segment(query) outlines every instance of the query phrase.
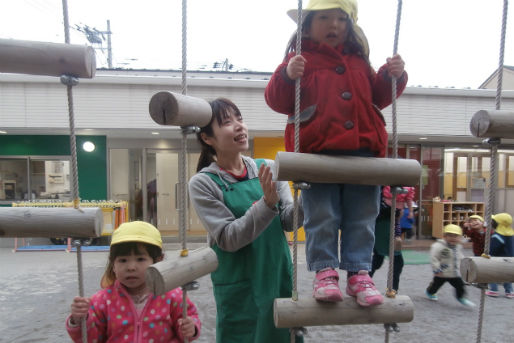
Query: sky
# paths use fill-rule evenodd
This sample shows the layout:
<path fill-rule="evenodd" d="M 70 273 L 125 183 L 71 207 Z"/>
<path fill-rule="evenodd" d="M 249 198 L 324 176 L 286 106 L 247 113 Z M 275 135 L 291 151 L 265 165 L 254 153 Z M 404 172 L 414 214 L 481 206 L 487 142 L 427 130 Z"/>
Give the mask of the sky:
<path fill-rule="evenodd" d="M 504 0 L 403 0 L 398 51 L 405 61 L 409 77 L 408 86 L 469 88 L 476 89 L 498 68 L 502 17 Z M 211 68 L 214 62 L 227 60 L 238 70 L 246 69 L 258 72 L 272 72 L 282 60 L 287 43 L 297 26 L 286 14 L 287 10 L 299 7 L 297 0 L 187 0 L 187 70 L 197 70 L 202 67 Z M 111 24 L 113 67 L 141 69 L 180 69 L 182 64 L 182 0 L 68 0 L 69 26 L 86 25 L 105 32 L 107 19 Z M 56 42 L 64 42 L 62 0 L 0 0 L 0 38 Z M 369 40 L 371 64 L 377 69 L 392 55 L 398 0 L 359 0 L 359 23 Z M 504 64 L 514 66 L 514 8 L 510 8 L 507 27 Z M 85 34 L 71 28 L 71 44 L 87 44 Z M 97 50 L 97 67 L 107 67 L 106 51 Z M 303 0 L 303 7 L 307 6 L 308 0 Z"/>

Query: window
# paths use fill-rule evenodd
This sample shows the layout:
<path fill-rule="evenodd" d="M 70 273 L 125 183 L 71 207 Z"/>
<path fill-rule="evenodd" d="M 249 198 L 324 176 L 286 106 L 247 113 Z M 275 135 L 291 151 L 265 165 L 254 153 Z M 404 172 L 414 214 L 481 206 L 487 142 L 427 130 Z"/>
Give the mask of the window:
<path fill-rule="evenodd" d="M 70 163 L 67 157 L 16 157 L 4 158 L 0 157 L 0 201 L 5 202 L 48 199 L 67 201 L 71 201 L 70 174 Z"/>

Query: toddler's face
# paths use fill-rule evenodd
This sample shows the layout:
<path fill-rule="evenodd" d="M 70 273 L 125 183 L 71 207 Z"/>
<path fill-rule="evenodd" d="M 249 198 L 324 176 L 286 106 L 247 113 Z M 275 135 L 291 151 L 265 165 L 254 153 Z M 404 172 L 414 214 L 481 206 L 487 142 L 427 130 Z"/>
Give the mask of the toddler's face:
<path fill-rule="evenodd" d="M 307 36 L 314 41 L 320 43 L 324 43 L 333 47 L 343 43 L 346 39 L 347 31 L 347 25 L 348 15 L 340 9 L 328 9 L 328 10 L 315 11 L 310 28 L 307 33 Z"/>
<path fill-rule="evenodd" d="M 146 285 L 146 269 L 155 262 L 154 261 L 145 249 L 140 249 L 143 250 L 136 253 L 132 252 L 130 255 L 122 256 L 117 256 L 114 261 L 113 270 L 117 280 L 126 287 L 130 294 L 137 294 L 145 289 Z"/>
<path fill-rule="evenodd" d="M 460 235 L 455 234 L 451 233 L 445 233 L 444 236 L 444 238 L 448 244 L 454 245 L 460 243 L 461 241 L 462 236 Z"/>
<path fill-rule="evenodd" d="M 474 229 L 478 229 L 482 227 L 483 226 L 482 222 L 478 219 L 476 218 L 472 218 L 469 222 L 469 226 Z"/>

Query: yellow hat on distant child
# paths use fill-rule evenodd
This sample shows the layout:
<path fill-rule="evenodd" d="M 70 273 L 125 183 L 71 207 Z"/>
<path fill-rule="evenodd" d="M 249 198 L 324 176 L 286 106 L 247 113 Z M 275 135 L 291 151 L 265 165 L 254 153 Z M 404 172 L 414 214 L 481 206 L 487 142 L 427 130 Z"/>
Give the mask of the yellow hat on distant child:
<path fill-rule="evenodd" d="M 481 221 L 482 222 L 484 222 L 483 216 L 482 218 L 480 215 L 473 215 L 468 218 L 470 219 L 477 219 Z"/>
<path fill-rule="evenodd" d="M 496 221 L 497 224 L 496 231 L 501 232 L 512 230 L 511 226 L 513 221 L 511 215 L 507 213 L 500 213 L 492 215 L 492 219 Z"/>
<path fill-rule="evenodd" d="M 123 223 L 114 231 L 112 235 L 111 246 L 116 244 L 128 242 L 138 242 L 145 243 L 157 246 L 162 248 L 162 240 L 161 235 L 158 229 L 151 224 L 143 221 L 133 221 L 131 222 Z"/>
<path fill-rule="evenodd" d="M 462 234 L 462 229 L 460 226 L 453 224 L 449 224 L 445 226 L 444 225 L 443 232 L 444 234 L 449 233 L 459 235 L 461 236 Z"/>

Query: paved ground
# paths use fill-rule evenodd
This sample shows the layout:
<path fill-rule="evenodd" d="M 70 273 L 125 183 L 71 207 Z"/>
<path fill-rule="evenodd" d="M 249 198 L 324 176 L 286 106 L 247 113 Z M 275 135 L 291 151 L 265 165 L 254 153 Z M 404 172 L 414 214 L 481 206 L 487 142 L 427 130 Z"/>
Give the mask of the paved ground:
<path fill-rule="evenodd" d="M 73 297 L 78 293 L 76 261 L 76 254 L 63 252 L 23 252 L 13 253 L 7 248 L 0 248 L 0 342 L 19 343 L 58 343 L 69 342 L 64 326 L 64 321 L 69 311 L 69 305 Z M 453 289 L 447 284 L 439 291 L 439 302 L 430 301 L 424 297 L 424 291 L 431 278 L 430 265 L 406 265 L 401 278 L 400 293 L 409 296 L 415 304 L 415 314 L 413 322 L 400 324 L 401 332 L 390 335 L 389 342 L 475 342 L 478 322 L 478 308 L 470 309 L 462 306 L 453 298 Z M 482 336 L 482 342 L 507 343 L 514 343 L 513 318 L 513 309 L 514 301 L 502 297 L 497 299 L 486 298 Z M 381 325 L 311 327 L 305 342 L 385 342 L 384 331 Z M 191 298 L 198 306 L 203 324 L 203 333 L 198 342 L 214 342 L 215 307 L 212 292 L 212 285 L 208 276 L 199 279 L 201 289 L 190 293 Z M 82 254 L 85 273 L 85 292 L 89 295 L 98 290 L 100 277 L 105 267 L 107 256 L 106 252 L 89 252 Z M 303 246 L 299 246 L 299 283 L 300 297 L 309 297 L 313 274 L 306 271 L 303 250 Z M 387 271 L 385 266 L 375 274 L 375 281 L 380 290 L 385 290 Z M 468 286 L 469 298 L 479 305 L 480 290 Z M 176 244 L 166 244 L 167 250 L 179 248 Z M 410 246 L 419 246 L 413 241 Z M 192 249 L 200 244 L 188 246 Z M 421 249 L 429 244 L 421 244 Z"/>

